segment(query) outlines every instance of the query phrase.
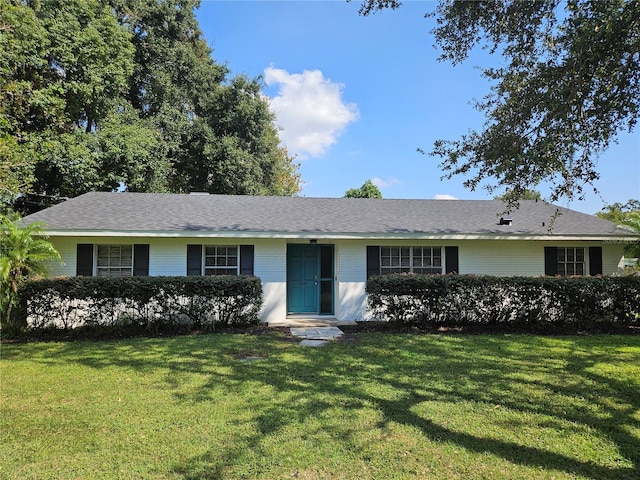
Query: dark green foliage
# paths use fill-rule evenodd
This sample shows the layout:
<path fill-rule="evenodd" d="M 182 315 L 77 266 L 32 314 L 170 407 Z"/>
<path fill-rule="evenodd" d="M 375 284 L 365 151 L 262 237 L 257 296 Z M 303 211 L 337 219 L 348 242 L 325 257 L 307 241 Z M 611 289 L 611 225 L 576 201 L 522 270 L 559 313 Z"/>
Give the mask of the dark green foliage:
<path fill-rule="evenodd" d="M 377 316 L 394 321 L 426 326 L 494 325 L 510 326 L 535 331 L 567 327 L 590 330 L 595 330 L 611 326 L 640 325 L 640 277 L 591 277 L 571 278 L 549 277 L 502 277 L 455 275 L 435 276 L 408 274 L 393 274 L 371 277 L 367 284 L 369 304 Z"/>
<path fill-rule="evenodd" d="M 446 178 L 461 175 L 469 176 L 463 184 L 473 190 L 483 185 L 491 192 L 508 188 L 512 193 L 508 200 L 517 203 L 518 195 L 541 184 L 550 184 L 549 200 L 555 201 L 560 197 L 581 198 L 587 188 L 599 178 L 597 156 L 615 142 L 618 131 L 633 131 L 640 114 L 640 4 L 637 0 L 615 0 L 459 1 L 439 0 L 432 14 L 438 24 L 431 32 L 441 52 L 440 60 L 457 64 L 467 60 L 478 47 L 498 56 L 491 66 L 480 66 L 482 73 L 491 83 L 490 91 L 475 107 L 484 114 L 486 121 L 481 129 L 462 135 L 458 140 L 444 139 L 436 141 L 430 154 L 440 157 Z M 366 15 L 385 8 L 397 8 L 400 2 L 388 0 L 362 0 L 360 12 Z"/>
<path fill-rule="evenodd" d="M 19 301 L 18 291 L 20 287 L 28 278 L 46 274 L 46 261 L 61 260 L 60 254 L 52 245 L 44 234 L 44 225 L 38 221 L 26 226 L 21 225 L 19 219 L 12 216 L 0 215 L 0 328 L 14 328 L 14 310 Z"/>
<path fill-rule="evenodd" d="M 607 206 L 601 211 L 595 214 L 599 217 L 616 223 L 634 231 L 640 236 L 640 201 L 636 199 L 629 199 L 626 204 L 616 203 Z M 631 243 L 625 244 L 625 257 L 630 258 L 640 258 L 640 241 L 636 241 Z"/>
<path fill-rule="evenodd" d="M 37 210 L 38 199 L 75 196 L 90 191 L 110 191 L 125 187 L 128 191 L 166 192 L 206 191 L 212 193 L 294 195 L 301 189 L 297 166 L 279 142 L 274 116 L 261 92 L 261 81 L 240 76 L 230 78 L 228 68 L 215 62 L 195 16 L 198 0 L 43 0 L 36 2 L 0 1 L 0 193 L 2 202 L 12 203 L 18 194 L 32 194 L 28 204 L 18 205 L 27 213 Z"/>
<path fill-rule="evenodd" d="M 22 325 L 29 331 L 58 330 L 69 330 L 81 327 L 99 332 L 169 332 L 173 331 L 210 330 L 223 326 L 255 324 L 259 322 L 258 313 L 262 303 L 262 291 L 260 279 L 253 276 L 210 276 L 206 277 L 137 277 L 123 278 L 101 277 L 70 277 L 28 281 L 20 287 Z"/>
<path fill-rule="evenodd" d="M 350 189 L 345 192 L 344 198 L 382 198 L 382 195 L 378 187 L 370 180 L 366 180 L 364 184 L 359 188 L 354 188 Z"/>

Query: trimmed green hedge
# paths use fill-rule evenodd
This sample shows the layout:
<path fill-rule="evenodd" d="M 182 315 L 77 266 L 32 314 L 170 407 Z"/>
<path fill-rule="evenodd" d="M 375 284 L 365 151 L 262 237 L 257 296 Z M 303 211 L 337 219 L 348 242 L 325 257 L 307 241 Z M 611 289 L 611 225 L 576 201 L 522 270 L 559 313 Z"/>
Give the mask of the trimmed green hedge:
<path fill-rule="evenodd" d="M 100 330 L 112 330 L 149 331 L 154 332 L 182 330 L 212 330 L 218 326 L 255 324 L 259 322 L 258 313 L 262 303 L 262 289 L 260 279 L 254 276 L 229 276 L 189 277 L 138 277 L 122 278 L 100 277 L 76 277 L 33 280 L 25 283 L 19 291 L 21 301 L 20 318 L 23 327 L 30 331 L 55 330 L 70 330 L 83 327 Z"/>
<path fill-rule="evenodd" d="M 424 326 L 498 325 L 505 325 L 539 331 L 550 326 L 590 329 L 606 328 L 615 325 L 640 325 L 640 277 L 589 277 L 571 278 L 549 277 L 504 277 L 453 275 L 434 276 L 411 274 L 392 274 L 371 277 L 367 284 L 369 306 L 377 318 Z"/>

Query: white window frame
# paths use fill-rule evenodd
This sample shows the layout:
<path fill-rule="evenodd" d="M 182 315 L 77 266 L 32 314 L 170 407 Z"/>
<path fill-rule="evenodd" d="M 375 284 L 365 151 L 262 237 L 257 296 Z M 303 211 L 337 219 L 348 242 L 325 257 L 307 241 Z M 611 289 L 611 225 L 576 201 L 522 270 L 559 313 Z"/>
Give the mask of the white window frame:
<path fill-rule="evenodd" d="M 399 273 L 419 273 L 435 275 L 444 274 L 445 260 L 444 254 L 445 249 L 441 246 L 380 246 L 380 274 Z M 423 265 L 428 258 L 429 265 Z M 426 251 L 430 251 L 428 255 L 425 255 Z M 383 254 L 388 252 L 388 255 Z"/>
<path fill-rule="evenodd" d="M 203 275 L 207 276 L 212 275 L 239 275 L 240 271 L 240 250 L 238 245 L 203 245 L 202 254 L 203 254 L 202 265 Z M 229 252 L 230 249 L 235 249 L 235 254 Z M 208 262 L 213 264 L 207 266 Z"/>
<path fill-rule="evenodd" d="M 132 244 L 97 244 L 95 250 L 94 276 L 129 277 L 133 276 L 134 256 L 134 249 Z M 122 263 L 123 258 L 122 253 L 122 249 L 129 249 L 130 253 L 129 258 L 131 264 Z M 101 250 L 108 248 L 107 259 L 107 263 L 101 265 Z M 121 250 L 119 255 L 115 255 L 116 249 Z M 112 249 L 114 255 L 112 256 Z M 125 255 L 125 260 L 127 259 Z"/>
<path fill-rule="evenodd" d="M 557 257 L 556 262 L 557 274 L 561 276 L 585 276 L 587 271 L 587 260 L 585 249 L 585 247 L 557 247 Z M 583 259 L 580 262 L 579 259 L 578 251 Z M 581 269 L 581 272 L 577 271 Z"/>

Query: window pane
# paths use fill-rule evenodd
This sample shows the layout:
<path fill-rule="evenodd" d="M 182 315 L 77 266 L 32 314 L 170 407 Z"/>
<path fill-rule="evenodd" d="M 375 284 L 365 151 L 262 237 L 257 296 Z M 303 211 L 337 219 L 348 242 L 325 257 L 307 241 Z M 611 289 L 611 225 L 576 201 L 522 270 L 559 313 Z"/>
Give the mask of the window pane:
<path fill-rule="evenodd" d="M 133 249 L 132 245 L 97 245 L 96 272 L 97 276 L 112 276 L 119 277 L 132 275 L 133 257 Z"/>
<path fill-rule="evenodd" d="M 333 278 L 333 248 L 328 246 L 324 246 L 320 248 L 320 278 Z"/>
<path fill-rule="evenodd" d="M 234 275 L 238 274 L 238 246 L 222 246 L 208 245 L 204 246 L 205 256 L 205 275 L 225 275 L 229 274 Z"/>
<path fill-rule="evenodd" d="M 566 249 L 564 248 L 559 248 L 557 249 L 558 261 L 559 263 L 564 262 L 566 262 Z"/>
<path fill-rule="evenodd" d="M 560 247 L 557 249 L 558 253 L 558 258 L 557 273 L 562 276 L 580 275 L 584 275 L 585 269 L 584 258 L 585 260 L 584 252 L 584 248 L 568 247 Z"/>
<path fill-rule="evenodd" d="M 329 314 L 333 313 L 332 281 L 320 281 L 320 314 Z"/>

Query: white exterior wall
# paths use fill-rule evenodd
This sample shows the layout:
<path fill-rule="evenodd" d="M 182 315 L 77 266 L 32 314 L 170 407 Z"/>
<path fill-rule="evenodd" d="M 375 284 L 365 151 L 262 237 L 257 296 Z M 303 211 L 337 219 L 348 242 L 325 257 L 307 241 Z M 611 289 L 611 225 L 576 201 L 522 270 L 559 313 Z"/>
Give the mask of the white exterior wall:
<path fill-rule="evenodd" d="M 481 274 L 501 276 L 538 276 L 544 274 L 544 246 L 571 247 L 584 247 L 588 271 L 588 246 L 603 246 L 603 274 L 608 275 L 616 272 L 618 264 L 623 254 L 623 244 L 613 243 L 570 241 L 465 240 L 455 241 L 397 240 L 385 241 L 373 240 L 342 240 L 330 241 L 318 240 L 319 244 L 334 244 L 335 297 L 334 301 L 335 315 L 338 320 L 347 321 L 365 319 L 367 314 L 366 290 L 366 249 L 367 245 L 384 246 L 459 246 L 459 274 Z M 50 276 L 74 276 L 76 271 L 76 247 L 78 243 L 107 244 L 149 244 L 149 274 L 153 276 L 168 275 L 186 275 L 187 244 L 230 245 L 254 244 L 254 274 L 262 280 L 264 302 L 260 318 L 265 322 L 280 323 L 286 321 L 286 256 L 288 243 L 308 243 L 309 240 L 208 238 L 154 238 L 132 237 L 103 238 L 97 237 L 52 237 L 51 241 L 61 254 L 65 264 L 51 263 L 49 269 Z"/>
<path fill-rule="evenodd" d="M 275 240 L 259 240 L 255 242 L 254 255 L 254 274 L 260 278 L 262 282 L 263 292 L 263 306 L 260 316 L 262 321 L 276 323 L 285 321 L 287 313 L 286 294 L 286 264 L 287 244 L 285 239 L 277 239 Z"/>
<path fill-rule="evenodd" d="M 335 303 L 336 316 L 339 320 L 350 321 L 362 320 L 366 315 L 366 308 L 367 302 L 365 289 L 366 285 L 366 243 L 359 241 L 344 241 L 336 244 L 335 253 L 336 268 Z"/>
<path fill-rule="evenodd" d="M 460 274 L 482 274 L 500 276 L 539 276 L 544 275 L 544 248 L 549 246 L 560 247 L 580 247 L 585 249 L 586 273 L 589 269 L 588 247 L 601 246 L 603 250 L 603 275 L 610 275 L 617 272 L 617 266 L 623 254 L 623 244 L 605 244 L 601 242 L 573 241 L 505 241 L 475 240 L 459 242 L 459 260 Z"/>

